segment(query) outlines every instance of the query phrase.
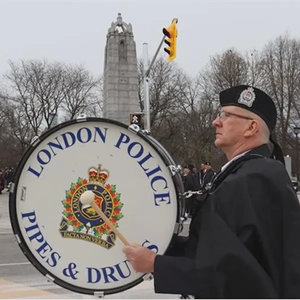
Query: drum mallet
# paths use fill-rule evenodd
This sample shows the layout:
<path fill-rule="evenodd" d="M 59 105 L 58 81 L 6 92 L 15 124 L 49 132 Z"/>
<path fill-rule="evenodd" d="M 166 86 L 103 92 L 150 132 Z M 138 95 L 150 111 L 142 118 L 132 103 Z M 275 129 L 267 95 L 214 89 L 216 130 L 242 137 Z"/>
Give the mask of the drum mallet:
<path fill-rule="evenodd" d="M 103 220 L 111 229 L 116 235 L 123 243 L 125 245 L 130 245 L 129 243 L 121 233 L 114 225 L 106 216 L 98 205 L 94 202 L 95 195 L 92 191 L 88 190 L 90 191 L 85 191 L 80 197 L 80 202 L 85 205 L 88 204 L 94 209 Z"/>

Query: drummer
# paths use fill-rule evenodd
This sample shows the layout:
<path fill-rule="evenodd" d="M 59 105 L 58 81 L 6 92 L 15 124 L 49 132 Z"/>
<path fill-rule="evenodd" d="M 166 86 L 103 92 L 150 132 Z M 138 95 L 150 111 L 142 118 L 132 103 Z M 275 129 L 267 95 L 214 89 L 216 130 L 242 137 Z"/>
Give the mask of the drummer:
<path fill-rule="evenodd" d="M 285 168 L 281 148 L 270 137 L 275 128 L 277 115 L 276 108 L 271 98 L 262 90 L 250 86 L 240 85 L 225 90 L 220 93 L 220 111 L 213 124 L 216 130 L 215 145 L 227 155 L 228 163 L 222 167 L 221 173 L 215 179 L 211 192 L 202 208 L 195 213 L 190 226 L 190 234 L 185 249 L 185 256 L 176 257 L 165 255 L 158 255 L 146 248 L 136 245 L 124 246 L 123 251 L 135 270 L 139 272 L 153 272 L 155 292 L 160 293 L 191 295 L 198 298 L 300 298 L 300 206 Z M 271 144 L 273 150 L 268 150 Z"/>

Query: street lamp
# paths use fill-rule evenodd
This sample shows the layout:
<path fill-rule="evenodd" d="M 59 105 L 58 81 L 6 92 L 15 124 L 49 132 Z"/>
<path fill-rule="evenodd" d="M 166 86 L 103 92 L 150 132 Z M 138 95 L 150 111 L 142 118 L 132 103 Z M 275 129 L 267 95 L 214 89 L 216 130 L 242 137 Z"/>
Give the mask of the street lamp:
<path fill-rule="evenodd" d="M 296 136 L 296 168 L 297 180 L 299 180 L 299 153 L 298 144 L 299 146 L 298 140 L 298 136 L 300 132 L 300 128 L 299 126 L 295 126 L 293 129 Z"/>

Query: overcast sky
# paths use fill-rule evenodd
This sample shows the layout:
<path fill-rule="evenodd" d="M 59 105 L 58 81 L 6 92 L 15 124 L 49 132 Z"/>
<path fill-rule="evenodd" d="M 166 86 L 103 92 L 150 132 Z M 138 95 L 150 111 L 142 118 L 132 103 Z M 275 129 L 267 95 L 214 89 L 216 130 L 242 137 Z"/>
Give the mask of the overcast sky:
<path fill-rule="evenodd" d="M 185 72 L 193 76 L 197 74 L 209 61 L 209 57 L 233 47 L 242 52 L 254 49 L 260 50 L 269 41 L 288 32 L 291 37 L 300 38 L 300 1 L 213 1 L 154 1 L 150 2 L 142 1 L 43 1 L 6 1 L 0 0 L 0 76 L 9 70 L 8 60 L 15 61 L 33 59 L 63 62 L 69 64 L 82 64 L 96 76 L 103 74 L 104 51 L 107 31 L 112 22 L 116 21 L 117 15 L 120 11 L 124 22 L 132 23 L 138 58 L 142 58 L 143 52 L 143 43 L 147 41 L 149 55 L 153 56 L 162 38 L 162 27 L 168 27 L 174 17 L 179 19 L 178 26 L 177 57 L 175 61 Z M 160 55 L 164 55 L 167 61 L 167 55 L 161 50 Z"/>

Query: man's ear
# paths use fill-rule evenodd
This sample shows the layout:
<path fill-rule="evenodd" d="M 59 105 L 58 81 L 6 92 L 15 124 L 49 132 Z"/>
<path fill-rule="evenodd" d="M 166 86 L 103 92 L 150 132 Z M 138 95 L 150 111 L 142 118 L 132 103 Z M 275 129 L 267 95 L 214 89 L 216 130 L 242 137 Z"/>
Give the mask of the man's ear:
<path fill-rule="evenodd" d="M 258 132 L 260 124 L 259 123 L 257 120 L 253 119 L 254 120 L 250 120 L 248 124 L 248 128 L 245 132 L 244 135 L 245 137 L 249 137 L 252 136 Z"/>

